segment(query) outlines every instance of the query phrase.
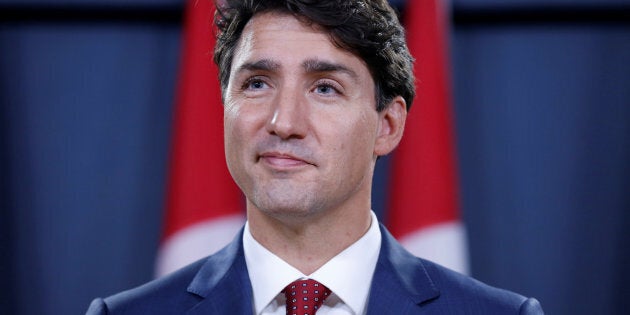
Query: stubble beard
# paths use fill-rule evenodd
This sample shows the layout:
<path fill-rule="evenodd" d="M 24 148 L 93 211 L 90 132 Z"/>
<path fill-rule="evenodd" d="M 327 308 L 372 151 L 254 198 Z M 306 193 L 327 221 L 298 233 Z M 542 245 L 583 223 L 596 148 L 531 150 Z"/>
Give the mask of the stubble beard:
<path fill-rule="evenodd" d="M 302 185 L 296 185 L 290 181 L 277 181 L 270 183 L 255 188 L 251 197 L 247 196 L 248 200 L 256 209 L 269 216 L 282 221 L 291 221 L 302 220 L 321 213 L 325 209 L 326 201 L 317 199 L 321 194 L 315 188 Z"/>

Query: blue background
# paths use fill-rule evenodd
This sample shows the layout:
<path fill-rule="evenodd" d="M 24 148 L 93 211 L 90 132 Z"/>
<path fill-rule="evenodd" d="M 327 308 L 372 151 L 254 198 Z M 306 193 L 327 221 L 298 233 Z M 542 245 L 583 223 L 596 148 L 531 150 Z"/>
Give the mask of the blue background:
<path fill-rule="evenodd" d="M 539 298 L 548 314 L 620 314 L 630 308 L 630 245 L 630 5 L 628 1 L 564 0 L 454 0 L 453 4 L 451 45 L 458 155 L 464 220 L 468 228 L 472 274 L 485 282 Z M 78 1 L 0 0 L 0 253 L 0 314 L 82 314 L 94 296 L 105 296 L 150 280 L 161 230 L 173 103 L 180 48 L 182 2 L 173 0 Z M 388 159 L 383 159 L 378 166 L 374 209 L 383 213 Z M 394 2 L 404 13 L 404 1 Z"/>

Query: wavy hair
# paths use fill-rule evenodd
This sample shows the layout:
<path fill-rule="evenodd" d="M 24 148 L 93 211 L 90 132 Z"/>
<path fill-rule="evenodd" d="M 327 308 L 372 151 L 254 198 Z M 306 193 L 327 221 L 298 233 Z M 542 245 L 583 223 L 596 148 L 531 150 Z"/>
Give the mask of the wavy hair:
<path fill-rule="evenodd" d="M 408 111 L 415 95 L 413 69 L 413 60 L 406 45 L 404 29 L 401 25 L 396 14 L 386 0 L 227 0 L 218 2 L 215 23 L 218 29 L 217 40 L 214 52 L 214 61 L 218 65 L 221 88 L 224 95 L 229 81 L 232 62 L 237 44 L 245 26 L 254 15 L 271 11 L 291 14 L 305 23 L 316 25 L 329 34 L 334 45 L 356 55 L 366 63 L 375 83 L 376 110 L 380 112 L 397 96 L 401 96 L 405 99 Z"/>

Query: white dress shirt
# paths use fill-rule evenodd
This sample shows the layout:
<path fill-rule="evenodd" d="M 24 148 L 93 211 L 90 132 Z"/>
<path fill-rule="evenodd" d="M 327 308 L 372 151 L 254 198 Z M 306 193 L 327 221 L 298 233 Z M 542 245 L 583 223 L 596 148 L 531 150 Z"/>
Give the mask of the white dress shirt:
<path fill-rule="evenodd" d="M 265 248 L 253 238 L 246 222 L 243 236 L 244 254 L 253 291 L 254 314 L 259 315 L 267 314 L 286 315 L 285 298 L 281 291 L 290 283 L 296 280 L 308 278 L 316 280 L 330 289 L 332 293 L 318 310 L 317 315 L 365 315 L 369 292 L 381 245 L 381 235 L 376 216 L 372 211 L 370 228 L 361 238 L 334 257 L 311 275 L 305 275 Z"/>

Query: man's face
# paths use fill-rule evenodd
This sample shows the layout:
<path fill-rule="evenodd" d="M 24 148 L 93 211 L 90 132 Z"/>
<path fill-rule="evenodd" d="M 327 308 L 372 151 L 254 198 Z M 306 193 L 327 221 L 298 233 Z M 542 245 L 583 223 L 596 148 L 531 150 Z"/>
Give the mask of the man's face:
<path fill-rule="evenodd" d="M 372 175 L 376 156 L 379 152 L 377 138 L 383 126 L 383 113 L 376 113 L 374 82 L 365 63 L 358 57 L 333 45 L 328 35 L 311 26 L 304 25 L 291 15 L 264 12 L 252 18 L 243 31 L 233 59 L 229 83 L 226 90 L 224 119 L 226 156 L 230 173 L 247 197 L 249 210 L 253 207 L 269 214 L 297 217 L 348 207 L 369 207 Z"/>

